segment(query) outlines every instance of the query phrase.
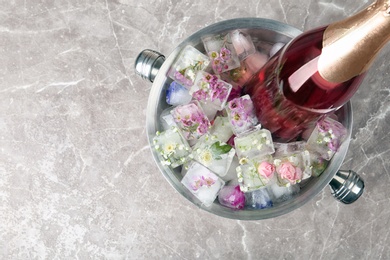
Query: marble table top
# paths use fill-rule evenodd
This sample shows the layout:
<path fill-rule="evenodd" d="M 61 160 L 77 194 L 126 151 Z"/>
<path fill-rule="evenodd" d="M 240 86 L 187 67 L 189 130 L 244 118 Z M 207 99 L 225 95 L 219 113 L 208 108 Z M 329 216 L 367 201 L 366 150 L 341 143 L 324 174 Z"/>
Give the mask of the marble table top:
<path fill-rule="evenodd" d="M 175 1 L 93 0 L 34 1 L 3 1 L 0 16 L 0 179 L 0 259 L 368 259 L 390 259 L 390 153 L 389 144 L 390 100 L 389 75 L 390 46 L 386 47 L 375 61 L 362 86 L 353 98 L 354 120 L 351 144 L 342 168 L 357 171 L 366 183 L 365 193 L 352 205 L 344 205 L 334 199 L 328 187 L 299 209 L 277 218 L 255 221 L 244 221 L 221 218 L 200 209 L 180 195 L 164 178 L 153 161 L 146 137 L 145 116 L 148 97 L 152 85 L 137 76 L 134 69 L 135 59 L 140 51 L 149 47 L 167 55 L 184 39 L 205 26 L 231 18 L 258 17 L 273 19 L 289 24 L 301 30 L 306 30 L 344 18 L 368 5 L 368 1 L 323 0 L 279 1 L 260 0 L 254 1 Z"/>

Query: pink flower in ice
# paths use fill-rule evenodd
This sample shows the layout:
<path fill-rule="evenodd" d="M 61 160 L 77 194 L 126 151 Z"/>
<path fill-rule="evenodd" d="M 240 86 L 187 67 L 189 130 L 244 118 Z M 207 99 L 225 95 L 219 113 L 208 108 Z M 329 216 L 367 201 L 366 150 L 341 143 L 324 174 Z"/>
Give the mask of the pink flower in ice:
<path fill-rule="evenodd" d="M 231 58 L 231 51 L 228 49 L 224 47 L 222 47 L 220 52 L 220 56 L 222 60 L 226 62 L 227 61 Z"/>
<path fill-rule="evenodd" d="M 302 177 L 302 170 L 298 167 L 294 167 L 290 162 L 286 162 L 277 167 L 277 172 L 278 172 L 281 179 L 284 179 L 288 181 L 292 184 L 294 184 L 300 181 Z"/>
<path fill-rule="evenodd" d="M 271 179 L 275 171 L 275 166 L 272 164 L 268 162 L 262 162 L 258 167 L 257 169 L 259 174 L 263 177 L 267 179 Z"/>

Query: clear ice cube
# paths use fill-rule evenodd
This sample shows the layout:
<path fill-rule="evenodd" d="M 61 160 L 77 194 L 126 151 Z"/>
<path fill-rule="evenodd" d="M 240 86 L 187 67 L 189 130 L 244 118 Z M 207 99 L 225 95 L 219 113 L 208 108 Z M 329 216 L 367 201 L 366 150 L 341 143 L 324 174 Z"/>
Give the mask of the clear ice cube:
<path fill-rule="evenodd" d="M 213 122 L 213 124 L 210 129 L 210 134 L 211 134 L 217 137 L 221 142 L 225 142 L 225 143 L 232 137 L 233 133 L 233 132 L 229 123 L 229 119 L 227 117 L 223 116 L 217 116 Z"/>
<path fill-rule="evenodd" d="M 238 30 L 234 30 L 236 31 L 231 32 L 231 39 L 236 52 L 240 61 L 244 60 L 245 59 L 256 51 L 255 47 L 250 35 L 247 34 L 242 31 Z"/>
<path fill-rule="evenodd" d="M 273 207 L 273 202 L 267 187 L 264 187 L 264 188 L 245 193 L 245 203 L 247 207 L 255 209 L 261 209 Z"/>
<path fill-rule="evenodd" d="M 274 203 L 276 204 L 293 199 L 293 196 L 299 193 L 300 189 L 301 188 L 297 185 L 291 185 L 287 187 L 284 187 L 280 186 L 276 183 L 272 183 L 269 187 L 267 187 L 271 197 Z"/>

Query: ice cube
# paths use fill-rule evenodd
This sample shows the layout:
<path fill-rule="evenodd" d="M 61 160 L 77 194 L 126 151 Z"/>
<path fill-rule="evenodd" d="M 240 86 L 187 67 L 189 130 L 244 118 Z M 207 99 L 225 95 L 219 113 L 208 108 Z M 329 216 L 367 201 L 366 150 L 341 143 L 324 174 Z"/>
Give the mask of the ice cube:
<path fill-rule="evenodd" d="M 197 72 L 205 70 L 210 62 L 209 58 L 191 45 L 186 45 L 183 49 L 179 54 L 174 62 L 168 72 L 168 76 L 175 81 L 176 81 L 184 86 L 189 89 L 193 85 Z"/>
<path fill-rule="evenodd" d="M 245 203 L 247 207 L 255 209 L 261 209 L 273 207 L 273 202 L 267 187 L 264 187 L 264 188 L 245 193 Z"/>
<path fill-rule="evenodd" d="M 188 140 L 196 140 L 200 138 L 200 137 L 208 132 L 210 126 L 210 122 L 200 106 L 199 102 L 195 101 L 191 101 L 189 104 L 177 106 L 171 112 L 172 116 L 179 128 L 183 133 L 184 137 Z"/>
<path fill-rule="evenodd" d="M 284 47 L 285 43 L 283 43 L 277 42 L 279 43 L 275 43 L 272 47 L 269 54 L 270 57 L 274 56 L 280 49 Z"/>
<path fill-rule="evenodd" d="M 254 75 L 252 74 L 255 73 L 248 69 L 246 64 L 243 60 L 240 64 L 240 66 L 236 68 L 226 72 L 220 74 L 221 78 L 228 82 L 232 82 L 240 85 L 244 85 L 250 78 L 250 77 Z"/>
<path fill-rule="evenodd" d="M 346 128 L 339 122 L 330 118 L 326 116 L 320 119 L 317 123 L 314 129 L 307 142 L 307 148 L 309 151 L 318 153 L 326 160 L 330 160 L 339 148 L 344 140 L 347 138 L 348 132 Z"/>
<path fill-rule="evenodd" d="M 291 198 L 292 200 L 293 196 L 299 193 L 300 189 L 298 185 L 291 185 L 287 187 L 282 187 L 277 184 L 278 183 L 272 183 L 268 188 L 270 195 L 272 199 L 275 204 L 290 200 Z"/>
<path fill-rule="evenodd" d="M 219 193 L 218 198 L 219 203 L 224 206 L 234 209 L 243 209 L 245 205 L 245 194 L 241 191 L 239 185 L 234 185 L 236 186 L 224 186 Z"/>
<path fill-rule="evenodd" d="M 255 130 L 244 133 L 239 136 L 236 136 L 234 142 L 238 157 L 241 158 L 245 157 L 251 159 L 251 158 L 260 157 L 270 154 L 274 153 L 275 151 L 270 131 L 266 129 L 260 129 L 256 128 Z"/>
<path fill-rule="evenodd" d="M 240 66 L 240 62 L 231 40 L 231 34 L 229 33 L 227 34 L 221 34 L 202 37 L 202 40 L 207 53 L 211 61 L 211 65 L 216 75 L 226 71 L 236 68 Z"/>
<path fill-rule="evenodd" d="M 189 92 L 195 100 L 197 100 L 203 104 L 208 107 L 212 107 L 218 110 L 222 110 L 226 103 L 229 95 L 232 88 L 232 85 L 224 81 L 219 79 L 217 76 L 210 74 L 206 72 L 198 72 L 194 83 Z"/>
<path fill-rule="evenodd" d="M 187 104 L 191 101 L 192 97 L 189 93 L 189 90 L 175 81 L 173 81 L 169 86 L 166 91 L 166 102 L 170 105 L 175 106 L 180 105 Z"/>
<path fill-rule="evenodd" d="M 193 158 L 197 161 L 221 177 L 225 177 L 232 162 L 236 150 L 229 145 L 223 142 L 219 141 L 216 137 L 212 135 L 206 134 L 200 138 L 193 148 Z"/>
<path fill-rule="evenodd" d="M 238 30 L 234 30 L 236 31 L 231 32 L 231 39 L 236 52 L 240 61 L 244 60 L 245 59 L 256 51 L 255 47 L 250 35 L 247 34 L 242 31 Z"/>
<path fill-rule="evenodd" d="M 189 165 L 188 170 L 183 178 L 181 182 L 185 187 L 207 207 L 211 206 L 215 199 L 216 199 L 219 192 L 226 182 L 220 179 L 217 175 L 199 163 L 194 162 Z"/>
<path fill-rule="evenodd" d="M 268 156 L 260 158 L 255 158 L 251 160 L 244 158 L 240 160 L 241 165 L 236 168 L 238 180 L 241 190 L 244 192 L 252 191 L 264 187 L 274 179 L 275 167 L 271 162 L 271 156 Z"/>
<path fill-rule="evenodd" d="M 310 154 L 310 164 L 312 172 L 312 176 L 317 177 L 319 177 L 326 168 L 328 164 L 328 161 L 321 157 L 318 153 L 312 152 Z"/>
<path fill-rule="evenodd" d="M 229 119 L 227 117 L 221 116 L 217 116 L 214 121 L 212 126 L 210 129 L 210 134 L 211 134 L 217 137 L 221 142 L 225 142 L 225 143 L 230 139 L 233 134 L 233 132 L 229 123 Z"/>
<path fill-rule="evenodd" d="M 230 185 L 233 183 L 237 185 L 239 185 L 238 181 L 236 168 L 240 165 L 239 162 L 239 160 L 237 156 L 234 156 L 230 166 L 225 176 L 221 177 L 224 181 L 229 182 L 229 186 Z"/>
<path fill-rule="evenodd" d="M 155 137 L 153 139 L 153 143 L 154 147 L 158 154 L 162 163 L 165 165 L 171 166 L 173 168 L 183 164 L 191 158 L 191 149 L 187 141 L 183 137 L 176 126 L 172 128 L 162 132 L 157 132 Z"/>
<path fill-rule="evenodd" d="M 161 112 L 159 119 L 163 130 L 167 130 L 175 126 L 176 126 L 176 124 L 171 113 L 173 107 L 169 107 L 165 109 Z"/>
<path fill-rule="evenodd" d="M 302 157 L 302 154 L 308 151 L 301 151 L 303 152 L 294 153 L 287 155 L 279 157 L 274 157 L 273 163 L 276 167 L 276 171 L 278 183 L 281 186 L 288 186 L 293 185 L 300 182 L 304 178 L 304 174 L 311 175 L 311 171 L 310 166 L 306 163 Z"/>
<path fill-rule="evenodd" d="M 261 68 L 266 64 L 269 58 L 266 54 L 262 53 L 257 51 L 253 54 L 247 57 L 245 61 L 244 62 L 249 75 L 249 77 L 253 75 Z"/>
<path fill-rule="evenodd" d="M 275 152 L 275 156 L 281 156 L 290 154 L 303 151 L 306 149 L 306 142 L 304 141 L 296 141 L 298 142 L 294 142 L 284 143 L 274 142 Z"/>
<path fill-rule="evenodd" d="M 226 109 L 228 116 L 233 132 L 237 135 L 249 130 L 254 128 L 253 127 L 258 124 L 258 120 L 255 114 L 254 107 L 253 103 L 248 94 L 234 99 L 228 102 Z"/>

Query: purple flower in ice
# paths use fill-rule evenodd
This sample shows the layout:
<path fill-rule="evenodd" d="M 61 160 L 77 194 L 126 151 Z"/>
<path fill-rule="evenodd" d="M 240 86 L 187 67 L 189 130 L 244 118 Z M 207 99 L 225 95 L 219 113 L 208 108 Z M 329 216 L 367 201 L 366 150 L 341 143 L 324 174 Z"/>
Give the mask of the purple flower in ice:
<path fill-rule="evenodd" d="M 221 58 L 224 62 L 228 61 L 231 57 L 231 51 L 228 49 L 224 47 L 222 47 L 220 52 L 220 56 Z"/>

